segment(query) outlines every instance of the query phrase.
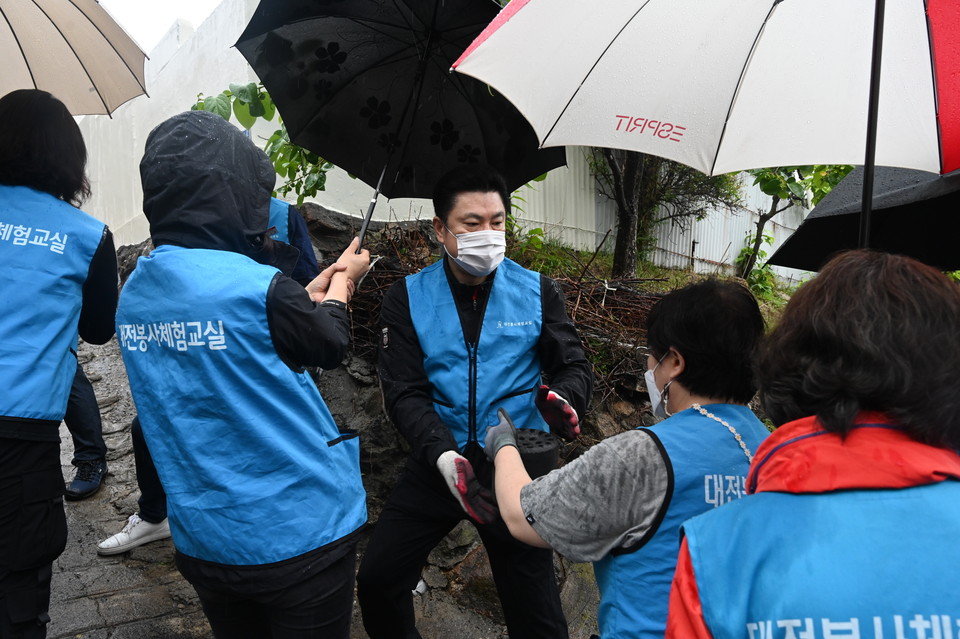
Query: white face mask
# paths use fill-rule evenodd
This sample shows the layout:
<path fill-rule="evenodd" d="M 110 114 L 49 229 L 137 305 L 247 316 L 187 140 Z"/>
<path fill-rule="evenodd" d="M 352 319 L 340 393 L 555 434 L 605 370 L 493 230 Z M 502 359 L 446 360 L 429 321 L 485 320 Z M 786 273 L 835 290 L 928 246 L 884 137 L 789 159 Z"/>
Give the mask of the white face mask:
<path fill-rule="evenodd" d="M 457 241 L 457 257 L 450 256 L 452 260 L 471 275 L 479 277 L 487 275 L 497 268 L 503 260 L 505 252 L 505 231 L 490 230 L 488 231 L 477 231 L 453 235 Z M 449 254 L 444 244 L 444 250 Z M 447 233 L 452 233 L 448 228 Z"/>
<path fill-rule="evenodd" d="M 645 383 L 650 400 L 652 413 L 658 418 L 663 419 L 669 416 L 666 410 L 666 402 L 663 397 L 673 380 L 668 381 L 665 385 L 662 393 L 657 387 L 654 375 L 655 371 L 666 356 L 666 354 L 658 360 L 657 365 L 652 369 L 647 370 L 644 375 Z"/>

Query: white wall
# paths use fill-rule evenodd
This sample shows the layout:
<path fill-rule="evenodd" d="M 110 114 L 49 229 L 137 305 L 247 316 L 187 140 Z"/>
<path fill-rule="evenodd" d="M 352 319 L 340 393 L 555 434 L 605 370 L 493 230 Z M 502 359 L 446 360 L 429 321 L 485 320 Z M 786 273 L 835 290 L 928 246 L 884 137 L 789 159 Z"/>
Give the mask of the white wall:
<path fill-rule="evenodd" d="M 83 208 L 109 225 L 113 232 L 117 246 L 140 242 L 148 236 L 147 222 L 142 213 L 142 194 L 138 168 L 147 135 L 158 124 L 167 118 L 189 109 L 199 93 L 212 94 L 227 88 L 231 82 L 257 81 L 240 52 L 231 47 L 241 33 L 257 4 L 257 0 L 225 0 L 195 31 L 185 22 L 176 23 L 150 55 L 145 67 L 146 85 L 149 97 L 141 96 L 120 107 L 112 116 L 86 116 L 79 122 L 88 148 L 88 169 L 93 195 Z"/>
<path fill-rule="evenodd" d="M 738 209 L 728 208 L 711 210 L 703 220 L 691 220 L 683 225 L 664 223 L 655 232 L 658 245 L 651 260 L 657 265 L 676 268 L 689 268 L 701 273 L 733 273 L 735 260 L 746 243 L 747 234 L 756 232 L 757 212 L 767 212 L 772 199 L 751 183 L 753 178 L 744 174 L 743 207 Z M 774 236 L 773 246 L 765 244 L 760 248 L 770 256 L 792 234 L 808 211 L 794 205 L 781 213 L 765 225 L 764 234 Z M 804 271 L 776 266 L 771 266 L 772 271 L 784 280 L 796 282 L 808 275 Z"/>

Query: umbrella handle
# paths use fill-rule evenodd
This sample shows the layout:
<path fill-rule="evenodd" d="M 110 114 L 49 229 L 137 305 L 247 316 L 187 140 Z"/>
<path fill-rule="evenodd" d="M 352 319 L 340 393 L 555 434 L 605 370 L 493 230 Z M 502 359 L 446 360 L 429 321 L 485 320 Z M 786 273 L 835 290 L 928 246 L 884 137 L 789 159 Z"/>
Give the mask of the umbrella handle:
<path fill-rule="evenodd" d="M 385 164 L 381 172 L 375 191 L 369 204 L 367 212 L 365 216 L 358 235 L 359 241 L 357 252 L 358 254 L 362 249 L 364 238 L 379 196 L 387 165 Z"/>
<path fill-rule="evenodd" d="M 374 195 L 369 204 L 368 209 L 363 221 L 358 235 L 359 239 L 358 247 L 356 253 L 360 253 L 362 249 L 365 235 L 373 214 L 374 209 L 378 199 L 379 191 L 374 193 Z"/>

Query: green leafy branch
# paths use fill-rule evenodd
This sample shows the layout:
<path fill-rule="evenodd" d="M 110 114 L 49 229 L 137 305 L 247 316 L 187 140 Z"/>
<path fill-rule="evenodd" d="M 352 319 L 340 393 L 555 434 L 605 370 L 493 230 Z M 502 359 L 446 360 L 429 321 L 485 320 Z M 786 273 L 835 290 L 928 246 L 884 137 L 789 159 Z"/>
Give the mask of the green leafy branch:
<path fill-rule="evenodd" d="M 335 166 L 311 151 L 292 143 L 273 102 L 265 88 L 260 83 L 230 84 L 229 89 L 213 95 L 198 94 L 197 101 L 190 109 L 213 112 L 229 121 L 232 114 L 240 125 L 249 131 L 259 120 L 272 121 L 276 115 L 279 128 L 267 139 L 264 150 L 273 164 L 276 171 L 285 181 L 273 192 L 279 196 L 285 196 L 292 192 L 296 193 L 298 205 L 302 204 L 306 197 L 315 197 L 318 192 L 325 189 L 326 173 Z"/>

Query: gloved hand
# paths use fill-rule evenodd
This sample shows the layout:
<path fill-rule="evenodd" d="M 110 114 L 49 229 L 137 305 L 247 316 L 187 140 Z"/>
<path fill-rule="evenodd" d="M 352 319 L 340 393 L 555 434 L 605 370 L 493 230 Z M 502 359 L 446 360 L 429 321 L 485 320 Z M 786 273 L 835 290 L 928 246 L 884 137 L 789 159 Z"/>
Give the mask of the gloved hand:
<path fill-rule="evenodd" d="M 498 411 L 499 422 L 497 426 L 489 427 L 486 432 L 484 452 L 490 461 L 494 461 L 497 453 L 502 447 L 507 446 L 518 447 L 516 439 L 516 429 L 508 413 L 505 409 L 501 408 Z"/>
<path fill-rule="evenodd" d="M 535 400 L 535 404 L 552 432 L 566 441 L 572 441 L 580 435 L 579 419 L 577 413 L 568 401 L 545 385 L 540 385 Z"/>
<path fill-rule="evenodd" d="M 436 463 L 438 470 L 446 482 L 451 492 L 465 512 L 477 523 L 486 524 L 494 522 L 498 515 L 498 510 L 491 492 L 482 486 L 476 478 L 472 466 L 468 460 L 457 452 L 452 450 L 442 453 Z"/>

